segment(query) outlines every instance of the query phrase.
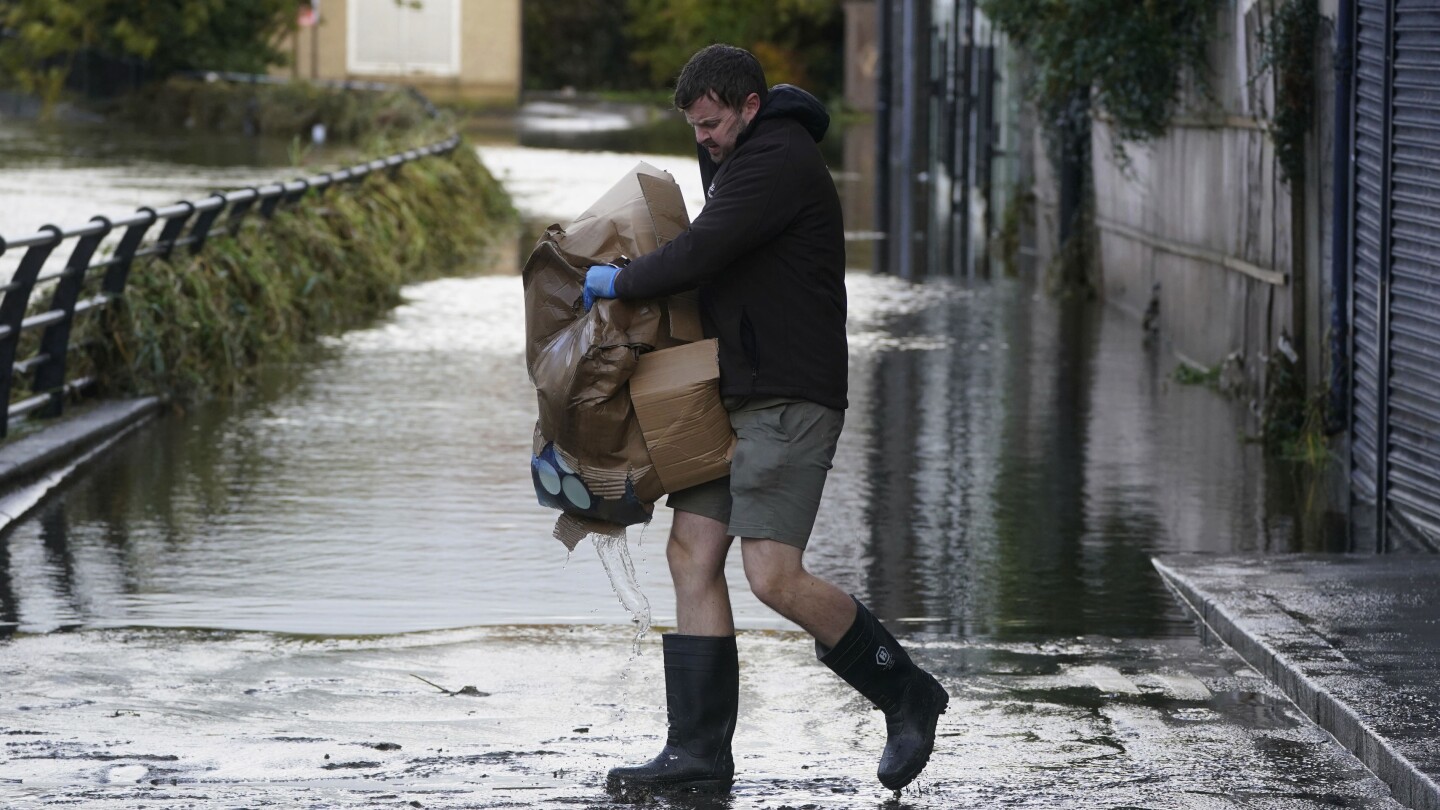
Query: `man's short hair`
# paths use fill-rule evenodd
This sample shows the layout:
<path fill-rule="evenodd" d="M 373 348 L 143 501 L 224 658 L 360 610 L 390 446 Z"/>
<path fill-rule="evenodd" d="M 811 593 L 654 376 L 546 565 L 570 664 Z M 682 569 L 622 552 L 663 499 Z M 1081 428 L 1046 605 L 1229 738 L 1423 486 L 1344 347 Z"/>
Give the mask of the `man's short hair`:
<path fill-rule="evenodd" d="M 676 81 L 674 104 L 677 109 L 686 110 L 696 101 L 712 93 L 721 104 L 730 109 L 739 110 L 750 93 L 756 93 L 763 104 L 768 94 L 764 72 L 758 60 L 746 49 L 724 44 L 713 44 L 695 53 L 687 62 Z"/>

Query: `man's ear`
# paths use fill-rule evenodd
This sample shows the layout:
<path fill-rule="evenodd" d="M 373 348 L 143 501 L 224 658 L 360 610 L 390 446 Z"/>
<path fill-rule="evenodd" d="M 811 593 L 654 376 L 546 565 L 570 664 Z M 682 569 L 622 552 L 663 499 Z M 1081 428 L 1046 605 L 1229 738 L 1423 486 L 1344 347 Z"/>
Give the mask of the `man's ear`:
<path fill-rule="evenodd" d="M 751 93 L 746 98 L 742 104 L 741 110 L 743 119 L 747 124 L 755 117 L 761 105 L 760 99 L 757 93 Z"/>

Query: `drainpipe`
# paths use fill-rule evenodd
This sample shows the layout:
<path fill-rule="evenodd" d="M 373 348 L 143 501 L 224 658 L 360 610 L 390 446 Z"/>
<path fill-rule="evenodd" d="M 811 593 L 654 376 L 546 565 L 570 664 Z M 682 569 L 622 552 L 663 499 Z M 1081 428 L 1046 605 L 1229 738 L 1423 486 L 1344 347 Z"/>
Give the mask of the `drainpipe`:
<path fill-rule="evenodd" d="M 896 230 L 890 214 L 891 186 L 891 138 L 892 60 L 894 56 L 891 25 L 892 9 L 891 0 L 877 0 L 878 22 L 877 40 L 880 52 L 878 62 L 876 111 L 875 208 L 875 223 L 882 236 L 876 243 L 874 258 L 876 273 L 887 273 L 893 271 L 890 258 Z"/>
<path fill-rule="evenodd" d="M 914 230 L 914 214 L 916 190 L 915 142 L 914 131 L 916 108 L 916 73 L 918 69 L 913 56 L 917 45 L 916 17 L 917 4 L 900 0 L 901 18 L 900 49 L 891 55 L 899 57 L 900 80 L 899 159 L 899 207 L 897 224 L 889 233 L 898 249 L 895 255 L 898 275 L 908 281 L 916 280 L 913 252 L 915 239 Z"/>
<path fill-rule="evenodd" d="M 1349 344 L 1349 285 L 1351 258 L 1349 254 L 1349 238 L 1352 226 L 1351 193 L 1352 133 L 1351 113 L 1354 43 L 1354 13 L 1352 0 L 1340 0 L 1337 12 L 1334 69 L 1335 74 L 1334 143 L 1332 158 L 1331 351 L 1328 431 L 1334 433 L 1346 427 L 1350 401 L 1350 362 L 1347 349 Z"/>
<path fill-rule="evenodd" d="M 976 93 L 974 31 L 975 0 L 965 0 L 961 13 L 963 17 L 962 33 L 959 39 L 961 63 L 963 67 L 960 104 L 961 144 L 957 174 L 959 221 L 959 258 L 963 277 L 969 278 L 973 276 L 970 239 L 971 159 L 975 130 L 972 125 L 973 103 Z"/>

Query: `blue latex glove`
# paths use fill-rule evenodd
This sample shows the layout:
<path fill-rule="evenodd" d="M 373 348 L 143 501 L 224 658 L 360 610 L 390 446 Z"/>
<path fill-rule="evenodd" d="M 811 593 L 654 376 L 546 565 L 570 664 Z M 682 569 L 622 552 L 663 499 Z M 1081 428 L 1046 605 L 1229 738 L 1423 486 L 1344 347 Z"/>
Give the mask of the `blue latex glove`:
<path fill-rule="evenodd" d="M 615 298 L 615 278 L 622 269 L 613 265 L 594 265 L 589 268 L 586 277 L 583 296 L 585 310 L 589 311 L 597 298 Z"/>

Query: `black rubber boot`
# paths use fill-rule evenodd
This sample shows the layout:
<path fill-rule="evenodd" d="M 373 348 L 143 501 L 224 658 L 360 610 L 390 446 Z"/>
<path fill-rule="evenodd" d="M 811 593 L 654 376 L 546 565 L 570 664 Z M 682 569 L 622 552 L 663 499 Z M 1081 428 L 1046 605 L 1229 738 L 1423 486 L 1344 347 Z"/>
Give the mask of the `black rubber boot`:
<path fill-rule="evenodd" d="M 933 749 L 939 715 L 944 713 L 948 704 L 948 694 L 932 676 L 915 664 L 896 640 L 857 599 L 854 623 L 835 647 L 828 649 L 816 641 L 816 657 L 886 714 L 887 742 L 877 770 L 879 781 L 888 789 L 899 790 L 911 782 L 925 767 Z"/>
<path fill-rule="evenodd" d="M 660 754 L 644 765 L 614 768 L 608 772 L 607 789 L 616 793 L 681 792 L 718 793 L 728 791 L 733 783 L 734 768 L 731 746 L 738 708 L 738 658 L 735 636 L 720 637 L 667 634 L 662 635 L 668 722 L 668 739 Z"/>

